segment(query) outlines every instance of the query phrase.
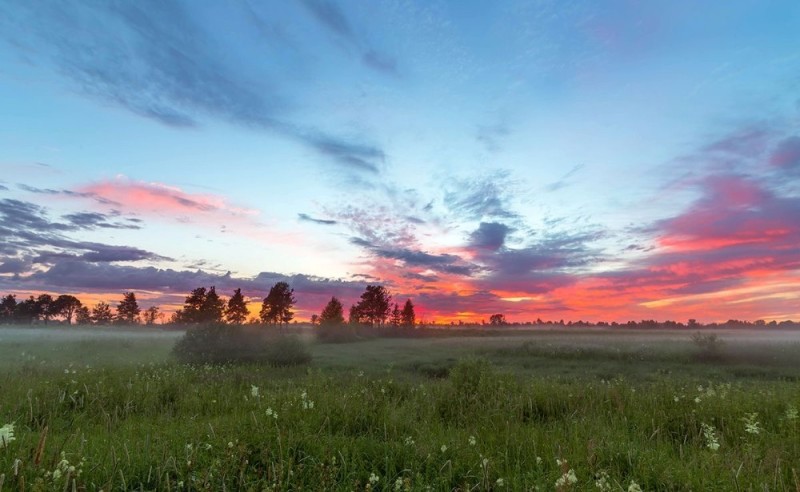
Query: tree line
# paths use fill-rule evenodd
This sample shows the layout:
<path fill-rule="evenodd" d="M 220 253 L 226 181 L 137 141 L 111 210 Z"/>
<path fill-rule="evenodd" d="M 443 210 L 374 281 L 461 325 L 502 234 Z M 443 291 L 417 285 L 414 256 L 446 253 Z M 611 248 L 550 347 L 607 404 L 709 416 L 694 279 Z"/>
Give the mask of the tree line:
<path fill-rule="evenodd" d="M 115 307 L 101 301 L 91 307 L 84 305 L 76 296 L 42 294 L 20 301 L 11 293 L 0 299 L 0 324 L 31 324 L 39 322 L 47 324 L 54 319 L 66 324 L 127 325 L 140 324 L 151 325 L 164 321 L 165 317 L 158 305 L 141 310 L 134 292 L 124 292 L 120 301 Z M 249 318 L 248 300 L 237 287 L 227 300 L 219 295 L 214 286 L 194 288 L 185 299 L 183 306 L 174 313 L 168 321 L 174 324 L 226 323 L 230 324 L 261 323 L 271 325 L 285 326 L 294 319 L 296 299 L 292 288 L 285 282 L 278 282 L 271 287 L 266 297 L 262 299 L 257 318 Z M 357 302 L 350 307 L 347 322 L 355 325 L 411 327 L 415 326 L 416 318 L 413 304 L 409 298 L 402 307 L 392 301 L 392 297 L 387 289 L 380 285 L 368 285 Z M 319 315 L 311 315 L 312 324 L 331 326 L 345 324 L 344 308 L 340 300 L 333 296 Z"/>

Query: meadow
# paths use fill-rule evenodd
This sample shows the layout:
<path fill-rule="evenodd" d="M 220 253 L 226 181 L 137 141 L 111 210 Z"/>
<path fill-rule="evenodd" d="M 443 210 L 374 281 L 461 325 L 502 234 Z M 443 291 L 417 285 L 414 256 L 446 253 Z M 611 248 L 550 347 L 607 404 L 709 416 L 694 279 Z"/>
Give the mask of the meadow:
<path fill-rule="evenodd" d="M 13 440 L 0 441 L 0 491 L 11 490 L 462 490 L 800 490 L 800 364 L 800 332 L 786 330 L 716 331 L 717 339 L 683 330 L 562 329 L 504 332 L 457 332 L 419 338 L 371 338 L 343 343 L 320 343 L 309 328 L 295 328 L 313 356 L 311 364 L 289 367 L 261 365 L 182 365 L 173 358 L 170 350 L 183 333 L 146 328 L 0 328 L 0 426 L 13 423 Z"/>

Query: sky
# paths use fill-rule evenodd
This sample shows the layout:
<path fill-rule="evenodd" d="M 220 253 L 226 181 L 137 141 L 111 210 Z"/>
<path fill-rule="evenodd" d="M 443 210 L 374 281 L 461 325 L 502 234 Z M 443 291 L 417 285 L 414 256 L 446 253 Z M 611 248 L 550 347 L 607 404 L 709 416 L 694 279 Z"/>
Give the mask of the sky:
<path fill-rule="evenodd" d="M 288 281 L 296 291 L 298 319 L 309 319 L 335 294 L 349 307 L 368 284 L 384 284 L 401 304 L 410 297 L 422 321 L 480 321 L 501 312 L 510 320 L 775 320 L 800 319 L 800 21 L 800 3 L 793 1 L 632 1 L 509 0 L 501 2 L 408 0 L 184 1 L 59 1 L 11 0 L 0 3 L 0 294 L 72 293 L 87 302 L 118 302 L 123 291 L 135 291 L 143 306 L 177 307 L 191 288 L 214 285 L 225 296 L 238 287 L 257 304 L 275 282 Z"/>

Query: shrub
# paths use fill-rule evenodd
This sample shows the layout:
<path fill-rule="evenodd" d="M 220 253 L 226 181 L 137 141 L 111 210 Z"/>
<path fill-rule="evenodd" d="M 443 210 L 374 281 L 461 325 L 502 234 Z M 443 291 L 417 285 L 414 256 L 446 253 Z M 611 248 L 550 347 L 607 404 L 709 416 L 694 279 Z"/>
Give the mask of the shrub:
<path fill-rule="evenodd" d="M 269 345 L 266 352 L 266 360 L 270 365 L 278 367 L 286 367 L 306 364 L 312 361 L 312 357 L 305 344 L 299 337 L 291 335 L 284 335 L 272 341 Z"/>
<path fill-rule="evenodd" d="M 303 343 L 295 337 L 281 336 L 260 327 L 235 325 L 209 324 L 190 328 L 186 332 L 173 348 L 173 355 L 182 363 L 204 364 L 241 363 L 267 363 L 274 366 L 286 366 L 307 363 L 312 360 Z"/>
<path fill-rule="evenodd" d="M 691 336 L 691 340 L 699 350 L 697 357 L 701 360 L 711 361 L 719 359 L 721 356 L 721 350 L 724 343 L 722 339 L 716 334 L 711 333 L 707 334 L 696 332 Z"/>
<path fill-rule="evenodd" d="M 320 342 L 329 343 L 345 343 L 355 341 L 359 338 L 355 327 L 349 324 L 337 324 L 321 323 L 315 330 L 317 338 Z"/>

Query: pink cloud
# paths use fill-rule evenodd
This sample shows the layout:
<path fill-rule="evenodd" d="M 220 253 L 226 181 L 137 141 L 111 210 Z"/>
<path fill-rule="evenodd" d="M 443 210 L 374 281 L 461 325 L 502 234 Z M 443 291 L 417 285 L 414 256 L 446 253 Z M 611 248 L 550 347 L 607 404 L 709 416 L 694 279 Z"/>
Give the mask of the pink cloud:
<path fill-rule="evenodd" d="M 258 215 L 259 211 L 233 205 L 223 196 L 205 193 L 189 193 L 177 187 L 155 182 L 149 183 L 122 178 L 89 184 L 76 190 L 118 204 L 127 211 L 143 214 L 172 218 L 211 220 L 217 219 L 222 220 L 250 220 Z"/>

